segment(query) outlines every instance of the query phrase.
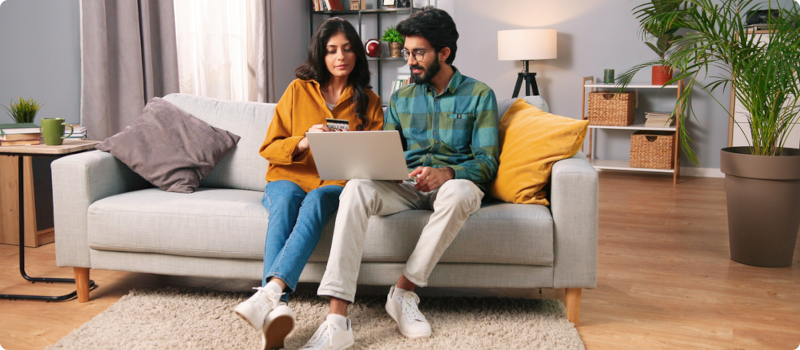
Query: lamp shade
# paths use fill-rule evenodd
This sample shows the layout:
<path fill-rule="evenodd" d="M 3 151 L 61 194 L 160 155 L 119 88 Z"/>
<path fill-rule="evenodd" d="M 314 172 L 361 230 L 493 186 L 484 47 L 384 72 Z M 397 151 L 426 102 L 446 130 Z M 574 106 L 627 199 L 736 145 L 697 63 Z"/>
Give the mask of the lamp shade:
<path fill-rule="evenodd" d="M 518 30 L 508 30 L 498 31 L 498 60 L 520 60 L 524 61 L 531 60 L 554 59 L 557 58 L 557 33 L 556 29 L 520 29 Z"/>

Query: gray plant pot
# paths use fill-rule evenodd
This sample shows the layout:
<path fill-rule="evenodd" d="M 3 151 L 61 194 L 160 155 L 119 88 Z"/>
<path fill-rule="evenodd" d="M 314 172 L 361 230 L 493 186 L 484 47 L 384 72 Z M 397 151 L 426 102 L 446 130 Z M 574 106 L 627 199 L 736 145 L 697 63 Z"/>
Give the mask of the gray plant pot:
<path fill-rule="evenodd" d="M 727 203 L 731 259 L 744 264 L 765 267 L 781 267 L 791 265 L 800 222 L 800 150 L 784 148 L 782 155 L 776 157 L 751 155 L 749 147 L 729 147 L 721 150 L 721 171 L 726 174 L 725 180 Z"/>

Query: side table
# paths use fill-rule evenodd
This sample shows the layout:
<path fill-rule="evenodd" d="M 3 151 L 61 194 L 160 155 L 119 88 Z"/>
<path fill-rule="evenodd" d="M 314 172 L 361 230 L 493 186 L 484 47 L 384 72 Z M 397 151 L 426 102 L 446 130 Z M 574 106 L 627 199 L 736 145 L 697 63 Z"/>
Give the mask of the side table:
<path fill-rule="evenodd" d="M 74 140 L 64 140 L 62 145 L 53 146 L 45 145 L 7 146 L 0 147 L 0 155 L 18 156 L 18 163 L 19 213 L 19 264 L 20 272 L 23 278 L 33 283 L 39 282 L 54 283 L 75 283 L 76 279 L 88 279 L 89 269 L 76 269 L 75 279 L 60 278 L 32 277 L 28 276 L 25 270 L 25 254 L 24 235 L 25 231 L 24 202 L 24 194 L 23 157 L 28 156 L 32 157 L 41 156 L 63 156 L 93 149 L 100 141 Z M 57 301 L 67 300 L 79 295 L 88 296 L 88 290 L 96 288 L 95 282 L 90 280 L 87 289 L 83 292 L 74 291 L 66 295 L 58 296 L 18 295 L 0 294 L 0 299 L 15 299 Z"/>

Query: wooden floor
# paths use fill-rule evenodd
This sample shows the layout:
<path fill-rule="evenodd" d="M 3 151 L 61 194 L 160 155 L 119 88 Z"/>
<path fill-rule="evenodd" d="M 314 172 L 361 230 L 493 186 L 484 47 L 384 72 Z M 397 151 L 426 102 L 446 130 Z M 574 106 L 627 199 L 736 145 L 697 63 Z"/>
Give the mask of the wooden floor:
<path fill-rule="evenodd" d="M 600 221 L 597 289 L 584 291 L 578 330 L 588 349 L 770 349 L 791 350 L 800 346 L 800 243 L 796 247 L 792 266 L 783 268 L 759 268 L 742 265 L 729 259 L 724 187 L 722 179 L 684 177 L 678 185 L 672 185 L 672 177 L 603 172 L 600 177 Z M 112 305 L 131 288 L 179 285 L 226 290 L 245 290 L 254 282 L 175 277 L 93 270 L 91 277 L 101 286 L 92 292 L 90 302 L 83 304 L 73 301 L 54 303 L 0 300 L 0 347 L 9 350 L 43 349 Z M 29 283 L 23 281 L 18 272 L 18 250 L 16 246 L 0 245 L 0 294 L 62 294 L 72 291 L 71 285 Z M 55 268 L 53 243 L 26 251 L 27 271 L 30 276 L 72 277 L 72 269 Z M 536 295 L 527 291 L 499 291 L 507 295 Z M 548 293 L 544 295 L 563 296 L 563 293 Z"/>

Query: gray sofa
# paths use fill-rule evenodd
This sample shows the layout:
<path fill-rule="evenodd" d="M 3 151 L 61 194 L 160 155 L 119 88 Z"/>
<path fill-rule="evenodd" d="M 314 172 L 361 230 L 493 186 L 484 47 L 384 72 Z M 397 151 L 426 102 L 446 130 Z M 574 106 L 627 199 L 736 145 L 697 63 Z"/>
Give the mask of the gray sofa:
<path fill-rule="evenodd" d="M 153 187 L 108 152 L 92 151 L 60 158 L 52 163 L 57 265 L 75 268 L 80 302 L 89 300 L 89 269 L 116 270 L 171 275 L 247 279 L 260 280 L 262 273 L 262 262 L 268 214 L 261 204 L 268 162 L 257 153 L 274 112 L 274 104 L 223 101 L 183 94 L 172 94 L 163 98 L 210 124 L 242 136 L 238 144 L 192 194 L 170 193 Z M 587 159 L 580 154 L 554 164 L 549 192 L 550 207 L 488 201 L 476 214 L 470 217 L 431 275 L 429 287 L 541 288 L 566 288 L 568 318 L 577 323 L 582 288 L 594 288 L 596 283 L 598 203 L 598 175 Z M 427 211 L 407 211 L 384 217 L 373 217 L 370 222 L 358 284 L 387 286 L 395 283 L 431 212 Z M 321 240 L 301 276 L 301 282 L 319 282 L 324 272 L 335 219 L 331 219 L 324 230 Z M 513 101 L 499 101 L 501 116 Z M 528 99 L 545 109 L 538 97 Z"/>

